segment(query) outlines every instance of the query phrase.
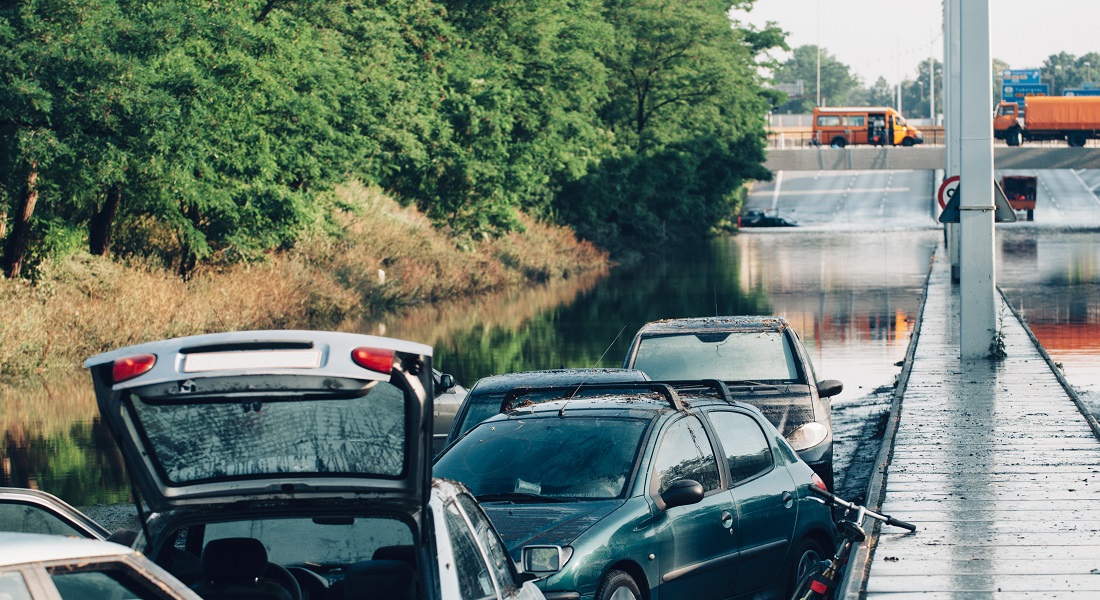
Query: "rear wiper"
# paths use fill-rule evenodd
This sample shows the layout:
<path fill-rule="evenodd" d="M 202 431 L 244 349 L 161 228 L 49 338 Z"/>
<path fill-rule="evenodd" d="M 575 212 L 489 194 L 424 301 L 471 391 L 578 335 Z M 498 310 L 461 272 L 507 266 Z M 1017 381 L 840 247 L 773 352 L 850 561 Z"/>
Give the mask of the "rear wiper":
<path fill-rule="evenodd" d="M 514 492 L 507 492 L 503 493 L 494 493 L 475 496 L 479 502 L 491 502 L 500 501 L 523 502 L 535 503 L 546 502 L 564 502 L 569 500 L 560 498 L 550 497 L 532 493 Z"/>

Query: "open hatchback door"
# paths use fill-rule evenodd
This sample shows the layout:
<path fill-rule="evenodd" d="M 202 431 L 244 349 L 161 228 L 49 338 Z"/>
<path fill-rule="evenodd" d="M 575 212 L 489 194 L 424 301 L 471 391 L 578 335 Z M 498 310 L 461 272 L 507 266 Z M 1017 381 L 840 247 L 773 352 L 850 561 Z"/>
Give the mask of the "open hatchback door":
<path fill-rule="evenodd" d="M 376 499 L 426 507 L 430 488 L 432 390 L 431 347 L 419 343 L 359 334 L 313 331 L 247 331 L 178 338 L 127 347 L 90 358 L 83 365 L 91 371 L 101 415 L 116 438 L 135 486 L 151 509 L 157 512 L 200 505 Z"/>

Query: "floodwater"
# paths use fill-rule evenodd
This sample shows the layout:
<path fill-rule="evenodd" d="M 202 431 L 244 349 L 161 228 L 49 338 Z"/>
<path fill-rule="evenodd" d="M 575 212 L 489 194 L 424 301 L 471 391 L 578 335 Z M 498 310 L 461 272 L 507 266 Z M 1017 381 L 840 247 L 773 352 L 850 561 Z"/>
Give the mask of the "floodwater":
<path fill-rule="evenodd" d="M 914 326 L 931 257 L 943 235 L 938 227 L 884 231 L 839 231 L 808 228 L 746 231 L 627 268 L 468 302 L 429 307 L 361 325 L 362 332 L 411 339 L 435 346 L 435 365 L 469 388 L 480 377 L 512 371 L 563 367 L 620 366 L 633 332 L 647 321 L 665 318 L 727 314 L 774 314 L 786 317 L 804 339 L 820 379 L 840 379 L 846 390 L 833 399 L 838 474 L 860 452 L 873 457 L 874 447 L 861 447 L 874 432 L 867 424 L 884 413 Z M 127 503 L 130 487 L 112 439 L 99 421 L 88 375 L 75 367 L 73 372 L 0 389 L 0 486 L 34 487 L 53 493 L 78 506 Z M 1100 248 L 1096 231 L 1024 225 L 998 228 L 998 283 L 1076 389 L 1095 406 L 1100 404 Z"/>
<path fill-rule="evenodd" d="M 513 371 L 562 367 L 620 366 L 633 332 L 647 321 L 665 318 L 727 314 L 783 315 L 796 328 L 809 350 L 819 379 L 841 379 L 846 390 L 833 400 L 835 410 L 893 388 L 917 313 L 930 258 L 941 233 L 935 229 L 881 232 L 748 231 L 628 268 L 614 268 L 610 273 L 459 304 L 432 307 L 362 325 L 361 331 L 424 342 L 435 346 L 435 365 L 468 387 L 482 376 Z M 129 486 L 112 439 L 97 418 L 89 376 L 76 370 L 71 374 L 0 391 L 0 424 L 4 441 L 0 463 L 0 486 L 38 487 L 79 506 L 126 502 Z"/>

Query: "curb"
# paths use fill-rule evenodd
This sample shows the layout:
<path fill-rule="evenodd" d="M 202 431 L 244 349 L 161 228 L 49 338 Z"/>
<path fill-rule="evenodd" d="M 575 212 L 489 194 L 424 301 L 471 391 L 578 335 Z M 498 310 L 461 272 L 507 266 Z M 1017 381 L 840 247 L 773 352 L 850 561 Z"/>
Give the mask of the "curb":
<path fill-rule="evenodd" d="M 936 261 L 942 259 L 943 247 L 941 243 L 937 248 L 930 262 L 916 324 L 910 339 L 899 380 L 893 395 L 886 428 L 867 491 L 865 505 L 870 509 L 880 513 L 884 498 L 888 467 L 892 458 L 896 434 L 900 422 L 902 402 L 912 368 L 928 296 L 928 287 Z M 869 569 L 881 524 L 875 520 L 874 528 L 864 542 L 852 549 L 846 571 L 836 599 L 858 599 L 864 596 Z"/>

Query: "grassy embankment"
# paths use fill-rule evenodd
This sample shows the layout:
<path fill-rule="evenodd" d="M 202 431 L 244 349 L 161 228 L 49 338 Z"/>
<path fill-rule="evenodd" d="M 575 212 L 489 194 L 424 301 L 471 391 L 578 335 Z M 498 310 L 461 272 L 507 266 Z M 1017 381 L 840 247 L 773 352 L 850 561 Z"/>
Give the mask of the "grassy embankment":
<path fill-rule="evenodd" d="M 309 234 L 291 251 L 272 255 L 264 263 L 203 269 L 186 282 L 162 267 L 81 255 L 42 265 L 34 282 L 0 279 L 0 381 L 11 381 L 35 372 L 75 368 L 87 356 L 122 346 L 163 338 L 226 330 L 297 328 L 352 330 L 366 318 L 404 307 L 448 299 L 477 296 L 506 288 L 570 277 L 608 267 L 608 254 L 575 238 L 571 230 L 524 219 L 525 233 L 461 245 L 435 228 L 415 210 L 403 207 L 377 190 L 352 185 L 339 189 L 343 201 L 356 209 L 335 215 L 336 230 Z"/>

